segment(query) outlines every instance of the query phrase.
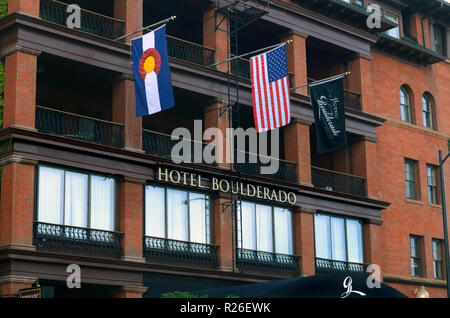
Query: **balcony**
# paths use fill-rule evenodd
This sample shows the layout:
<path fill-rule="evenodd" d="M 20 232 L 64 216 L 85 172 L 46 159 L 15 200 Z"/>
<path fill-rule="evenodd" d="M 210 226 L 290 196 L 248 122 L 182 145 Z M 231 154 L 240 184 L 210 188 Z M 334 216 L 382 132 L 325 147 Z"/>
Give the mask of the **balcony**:
<path fill-rule="evenodd" d="M 122 243 L 123 237 L 123 233 L 114 232 L 61 225 L 35 222 L 34 227 L 33 245 L 39 250 L 53 252 L 59 252 L 67 254 L 71 254 L 101 257 L 116 258 L 120 258 L 123 254 Z"/>
<path fill-rule="evenodd" d="M 346 89 L 345 88 L 343 92 L 344 98 L 344 107 L 345 107 L 357 110 L 362 111 L 362 107 L 361 94 Z M 308 83 L 312 83 L 317 81 L 318 80 L 308 77 Z"/>
<path fill-rule="evenodd" d="M 344 261 L 339 261 L 326 259 L 316 258 L 315 264 L 316 266 L 316 273 L 325 273 L 341 271 L 350 272 L 366 272 L 367 267 L 368 265 L 366 264 L 346 262 Z"/>
<path fill-rule="evenodd" d="M 80 31 L 106 38 L 111 39 L 115 39 L 123 35 L 124 35 L 125 25 L 124 21 L 119 20 L 83 9 L 81 9 L 81 27 Z M 51 0 L 40 0 L 40 18 L 44 20 L 64 26 L 66 26 L 66 21 L 69 14 L 66 12 L 68 4 L 62 2 Z"/>
<path fill-rule="evenodd" d="M 284 160 L 273 157 L 266 157 L 269 159 L 278 161 L 279 167 L 276 173 L 272 174 L 261 174 L 261 167 L 264 166 L 262 163 L 258 162 L 258 155 L 246 152 L 240 152 L 246 160 L 242 163 L 238 163 L 237 157 L 239 152 L 235 150 L 235 160 L 234 167 L 237 172 L 245 174 L 254 175 L 259 175 L 293 183 L 297 183 L 297 175 L 296 173 L 297 163 Z M 257 161 L 254 163 L 250 162 L 250 160 Z"/>
<path fill-rule="evenodd" d="M 124 129 L 123 125 L 70 113 L 39 106 L 36 106 L 36 129 L 40 132 L 47 134 L 55 135 L 78 140 L 115 147 L 122 148 L 124 147 Z"/>
<path fill-rule="evenodd" d="M 314 187 L 328 190 L 338 192 L 350 194 L 362 197 L 367 197 L 366 184 L 366 179 L 364 178 L 347 174 L 324 169 L 316 167 L 311 167 L 312 179 L 312 183 Z"/>
<path fill-rule="evenodd" d="M 245 271 L 260 272 L 282 274 L 298 275 L 300 271 L 298 262 L 300 257 L 298 256 L 258 251 L 237 248 L 237 259 L 236 261 L 237 267 Z"/>
<path fill-rule="evenodd" d="M 219 263 L 218 252 L 219 246 L 207 244 L 166 239 L 146 236 L 144 239 L 144 256 L 148 261 L 152 262 L 174 264 L 180 266 L 188 265 L 212 267 L 218 267 Z"/>
<path fill-rule="evenodd" d="M 211 65 L 215 63 L 215 50 L 195 43 L 190 42 L 174 37 L 167 35 L 167 44 L 168 54 L 170 57 L 186 61 L 191 63 L 200 65 L 207 66 Z"/>

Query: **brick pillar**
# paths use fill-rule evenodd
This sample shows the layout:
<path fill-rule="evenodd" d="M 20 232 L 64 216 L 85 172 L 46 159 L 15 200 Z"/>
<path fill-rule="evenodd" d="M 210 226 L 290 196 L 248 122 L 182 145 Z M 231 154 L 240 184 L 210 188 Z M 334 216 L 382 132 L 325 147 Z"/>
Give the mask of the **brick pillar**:
<path fill-rule="evenodd" d="M 298 163 L 297 164 L 297 174 L 300 185 L 301 184 L 312 186 L 311 175 L 311 165 L 310 142 L 310 127 L 311 123 L 297 118 L 293 118 L 290 124 L 285 127 L 285 156 L 286 160 Z"/>
<path fill-rule="evenodd" d="M 29 15 L 37 17 L 39 16 L 39 9 L 40 1 L 38 0 L 8 0 L 8 14 L 15 13 L 13 12 L 18 12 Z"/>
<path fill-rule="evenodd" d="M 143 203 L 143 185 L 146 180 L 140 180 L 124 177 L 119 184 L 119 224 L 120 232 L 124 233 L 123 242 L 122 241 L 124 253 L 123 259 L 127 261 L 139 262 L 143 263 L 145 261 L 143 257 L 143 212 L 144 208 Z"/>
<path fill-rule="evenodd" d="M 31 129 L 35 129 L 36 84 L 37 62 L 37 57 L 40 52 L 15 45 L 15 46 L 8 47 L 1 51 L 0 56 L 5 57 L 5 71 L 4 102 L 4 117 L 3 128 L 14 126 Z"/>
<path fill-rule="evenodd" d="M 0 211 L 0 248 L 9 248 L 30 250 L 34 250 L 33 243 L 33 224 L 34 210 L 35 166 L 36 162 L 18 158 L 11 157 L 2 162 L 1 192 Z"/>
<path fill-rule="evenodd" d="M 136 117 L 135 100 L 135 94 L 133 78 L 131 75 L 123 74 L 118 78 L 113 87 L 113 107 L 112 118 L 113 122 L 119 123 L 124 125 L 124 141 L 125 139 L 124 147 L 129 150 L 142 151 L 142 117 Z"/>
<path fill-rule="evenodd" d="M 222 143 L 223 147 L 217 147 L 216 152 L 217 156 L 221 162 L 216 165 L 221 168 L 228 169 L 230 168 L 230 161 L 232 157 L 227 158 L 227 154 L 231 154 L 230 153 L 230 149 L 234 149 L 234 146 L 229 144 L 233 140 L 227 140 L 226 135 L 226 129 L 233 126 L 229 119 L 229 114 L 226 108 L 221 109 L 226 105 L 226 101 L 217 99 L 214 103 L 204 108 L 204 129 L 213 128 L 217 128 L 221 131 L 222 135 Z M 231 153 L 233 155 L 234 150 Z"/>
<path fill-rule="evenodd" d="M 214 244 L 220 246 L 218 250 L 220 265 L 220 270 L 231 271 L 233 267 L 233 260 L 235 256 L 233 253 L 234 249 L 237 245 L 233 231 L 232 214 L 232 206 L 228 205 L 229 201 L 229 196 L 225 195 L 213 198 L 214 228 L 215 226 L 214 235 Z M 235 222 L 236 216 L 233 216 Z"/>
<path fill-rule="evenodd" d="M 287 50 L 288 71 L 294 74 L 293 87 L 296 87 L 307 83 L 307 72 L 306 43 L 306 39 L 308 35 L 295 31 L 291 31 L 282 41 L 292 40 L 292 42 L 286 46 Z M 309 95 L 307 87 L 305 87 L 295 90 L 295 92 L 305 95 Z"/>
<path fill-rule="evenodd" d="M 347 83 L 347 89 L 354 92 L 362 94 L 361 95 L 362 110 L 366 112 L 372 113 L 376 113 L 375 105 L 372 98 L 373 84 L 371 74 L 371 58 L 366 56 L 361 55 L 357 55 L 354 59 L 347 61 L 347 65 L 348 69 L 351 73 L 346 79 Z"/>
<path fill-rule="evenodd" d="M 3 298 L 15 298 L 19 297 L 19 293 L 21 289 L 31 288 L 35 282 L 37 278 L 8 275 L 9 276 L 0 277 L 0 296 Z"/>
<path fill-rule="evenodd" d="M 138 30 L 143 27 L 143 0 L 114 0 L 114 18 L 125 21 L 125 35 L 130 33 Z M 130 43 L 133 38 L 140 34 L 135 34 L 126 38 L 126 43 Z"/>
<path fill-rule="evenodd" d="M 381 228 L 382 224 L 372 223 L 364 223 L 362 228 L 363 234 L 363 245 L 364 263 L 369 264 L 374 264 L 379 265 L 382 273 L 384 268 L 383 257 L 383 249 L 382 242 L 386 239 L 382 237 Z"/>
<path fill-rule="evenodd" d="M 315 275 L 315 253 L 314 230 L 314 211 L 309 209 L 301 208 L 295 214 L 294 222 L 295 226 L 295 255 L 301 255 L 300 262 L 300 267 L 302 276 L 310 276 Z"/>
<path fill-rule="evenodd" d="M 419 45 L 423 45 L 423 34 L 421 16 L 417 14 L 412 14 L 410 17 L 410 30 L 409 30 L 412 37 L 418 40 Z"/>
<path fill-rule="evenodd" d="M 124 286 L 120 288 L 118 292 L 113 295 L 113 298 L 143 298 L 143 294 L 147 291 L 148 287 L 142 286 Z"/>
<path fill-rule="evenodd" d="M 212 6 L 207 9 L 203 12 L 203 44 L 204 46 L 212 48 L 216 50 L 216 62 L 224 61 L 229 58 L 228 55 L 228 47 L 229 36 L 227 31 L 229 27 L 229 21 L 221 14 L 217 13 L 216 17 L 216 7 Z M 228 63 L 223 63 L 217 66 L 218 71 L 219 70 L 227 72 L 228 68 Z"/>
<path fill-rule="evenodd" d="M 378 173 L 377 168 L 377 164 L 376 145 L 375 141 L 367 139 L 363 137 L 361 141 L 357 142 L 352 145 L 353 171 L 354 175 L 360 176 L 366 178 L 366 185 L 368 196 L 371 198 L 378 199 L 379 197 L 377 182 Z"/>

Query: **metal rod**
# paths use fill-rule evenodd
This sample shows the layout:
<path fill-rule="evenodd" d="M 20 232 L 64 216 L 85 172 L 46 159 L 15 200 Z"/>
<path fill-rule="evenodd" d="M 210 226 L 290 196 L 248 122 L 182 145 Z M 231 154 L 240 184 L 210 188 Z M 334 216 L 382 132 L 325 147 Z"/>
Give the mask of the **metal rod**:
<path fill-rule="evenodd" d="M 450 259 L 449 248 L 448 227 L 446 211 L 445 185 L 444 178 L 444 168 L 443 166 L 445 161 L 448 157 L 448 154 L 443 161 L 442 154 L 442 150 L 439 150 L 440 177 L 441 185 L 441 200 L 443 216 L 444 238 L 445 251 L 446 259 L 446 271 L 447 293 L 447 297 L 450 298 Z"/>
<path fill-rule="evenodd" d="M 139 32 L 144 31 L 153 27 L 158 26 L 158 25 L 167 23 L 176 19 L 176 16 L 171 16 L 171 17 L 153 24 L 135 31 L 122 36 L 114 40 L 114 41 L 118 41 L 124 38 L 126 38 L 130 36 Z"/>
<path fill-rule="evenodd" d="M 316 84 L 330 80 L 335 79 L 342 77 L 348 76 L 352 72 L 346 72 L 341 74 L 333 76 L 319 80 L 315 81 L 311 83 L 304 84 L 293 88 L 290 88 L 290 91 L 305 87 L 310 85 L 314 83 L 315 84 Z"/>
<path fill-rule="evenodd" d="M 292 42 L 292 40 L 289 40 L 282 43 L 277 44 L 263 48 L 250 52 L 236 56 L 233 57 L 226 60 L 222 61 L 209 65 L 209 67 L 213 67 L 224 63 L 229 62 L 235 59 L 241 58 L 245 56 L 254 54 L 267 50 L 271 50 L 269 49 L 280 47 L 286 44 L 288 44 Z"/>

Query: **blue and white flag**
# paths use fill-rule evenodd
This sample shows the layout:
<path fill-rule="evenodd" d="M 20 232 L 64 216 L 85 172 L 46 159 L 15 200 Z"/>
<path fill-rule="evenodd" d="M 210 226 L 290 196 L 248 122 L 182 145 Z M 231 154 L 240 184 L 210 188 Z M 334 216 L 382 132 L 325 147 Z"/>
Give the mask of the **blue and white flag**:
<path fill-rule="evenodd" d="M 136 116 L 144 116 L 149 115 L 172 108 L 175 106 L 167 49 L 166 34 L 166 28 L 165 25 L 147 34 L 132 40 L 132 65 L 134 77 L 136 100 Z"/>

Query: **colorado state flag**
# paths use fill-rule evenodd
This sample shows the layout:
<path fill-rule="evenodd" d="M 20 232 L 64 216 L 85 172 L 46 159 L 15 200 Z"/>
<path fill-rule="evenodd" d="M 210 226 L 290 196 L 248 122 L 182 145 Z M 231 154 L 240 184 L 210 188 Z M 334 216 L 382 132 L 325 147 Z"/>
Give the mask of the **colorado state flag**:
<path fill-rule="evenodd" d="M 132 40 L 132 65 L 134 77 L 136 100 L 136 116 L 144 116 L 149 115 L 175 107 L 167 49 L 166 36 L 166 30 L 165 25 L 147 34 Z"/>

